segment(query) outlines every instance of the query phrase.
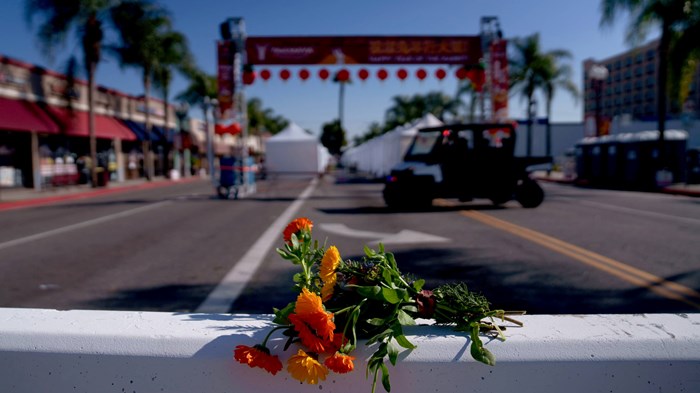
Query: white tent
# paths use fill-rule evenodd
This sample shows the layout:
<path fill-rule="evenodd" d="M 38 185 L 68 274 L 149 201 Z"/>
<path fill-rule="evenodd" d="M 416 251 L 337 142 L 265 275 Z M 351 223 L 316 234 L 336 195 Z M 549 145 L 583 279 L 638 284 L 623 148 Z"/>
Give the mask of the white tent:
<path fill-rule="evenodd" d="M 380 136 L 374 138 L 362 144 L 347 150 L 343 155 L 342 161 L 344 165 L 355 167 L 359 171 L 369 174 L 376 177 L 383 177 L 388 175 L 393 167 L 402 161 L 409 147 L 411 142 L 419 129 L 423 128 L 440 126 L 444 124 L 432 114 L 428 113 L 421 118 L 399 127 Z"/>
<path fill-rule="evenodd" d="M 330 155 L 327 149 L 320 144 L 315 136 L 309 134 L 303 129 L 295 123 L 290 123 L 286 128 L 277 134 L 271 137 L 265 142 L 266 160 L 266 170 L 270 173 L 323 173 L 329 161 Z"/>

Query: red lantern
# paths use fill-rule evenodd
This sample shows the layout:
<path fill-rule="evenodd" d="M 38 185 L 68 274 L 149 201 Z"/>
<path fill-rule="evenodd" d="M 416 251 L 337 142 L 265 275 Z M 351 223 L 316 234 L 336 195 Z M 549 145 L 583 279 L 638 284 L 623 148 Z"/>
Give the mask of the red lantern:
<path fill-rule="evenodd" d="M 420 68 L 416 71 L 416 77 L 420 80 L 422 81 L 423 80 L 427 77 L 427 73 L 424 69 Z"/>
<path fill-rule="evenodd" d="M 215 134 L 219 135 L 228 134 L 235 135 L 240 133 L 241 131 L 241 127 L 239 123 L 234 123 L 226 124 L 222 123 L 218 123 L 216 124 L 215 125 Z"/>
<path fill-rule="evenodd" d="M 269 70 L 265 69 L 264 69 L 260 71 L 260 75 L 263 80 L 265 81 L 269 80 L 271 76 L 271 72 Z"/>
<path fill-rule="evenodd" d="M 456 76 L 459 80 L 463 80 L 467 78 L 467 71 L 464 67 L 460 67 L 456 72 Z"/>
<path fill-rule="evenodd" d="M 281 79 L 285 81 L 289 79 L 291 75 L 290 71 L 286 69 L 282 69 L 279 74 Z"/>
<path fill-rule="evenodd" d="M 243 74 L 242 78 L 245 85 L 249 85 L 253 84 L 256 78 L 256 73 L 253 71 L 245 71 Z"/>
<path fill-rule="evenodd" d="M 377 77 L 381 80 L 383 81 L 384 80 L 388 77 L 388 72 L 384 69 L 379 69 L 377 72 Z"/>
<path fill-rule="evenodd" d="M 404 80 L 408 77 L 408 73 L 405 69 L 401 68 L 398 70 L 397 71 L 397 77 L 401 80 L 403 81 Z"/>
<path fill-rule="evenodd" d="M 358 71 L 358 77 L 363 81 L 365 81 L 369 76 L 369 72 L 368 70 L 363 68 Z"/>
<path fill-rule="evenodd" d="M 327 69 L 323 68 L 319 70 L 318 74 L 319 78 L 320 78 L 325 81 L 326 80 L 327 80 L 330 75 L 329 71 Z"/>
<path fill-rule="evenodd" d="M 435 71 L 435 75 L 438 80 L 443 80 L 446 76 L 446 72 L 444 69 L 440 68 L 439 68 Z"/>
<path fill-rule="evenodd" d="M 306 69 L 301 69 L 298 74 L 300 79 L 304 80 L 303 81 L 307 80 L 310 76 L 310 72 Z"/>
<path fill-rule="evenodd" d="M 336 77 L 337 81 L 344 82 L 349 80 L 350 74 L 349 76 L 349 71 L 346 69 L 340 69 L 336 75 Z"/>

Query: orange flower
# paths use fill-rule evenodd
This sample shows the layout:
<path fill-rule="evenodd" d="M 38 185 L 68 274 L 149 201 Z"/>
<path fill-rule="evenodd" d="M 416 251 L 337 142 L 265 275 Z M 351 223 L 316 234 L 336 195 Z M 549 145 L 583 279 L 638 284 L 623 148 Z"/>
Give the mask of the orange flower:
<path fill-rule="evenodd" d="M 326 319 L 326 313 L 318 313 L 316 314 L 305 314 L 307 315 L 291 314 L 288 317 L 289 321 L 294 325 L 294 329 L 297 333 L 303 345 L 313 352 L 320 353 L 330 352 L 335 349 L 332 338 L 328 338 L 333 335 L 333 331 L 327 332 L 323 330 L 324 335 L 319 334 L 314 327 L 314 325 L 321 326 L 325 326 L 324 329 L 330 328 Z M 334 322 L 330 321 L 332 328 L 335 328 Z"/>
<path fill-rule="evenodd" d="M 283 233 L 283 238 L 286 243 L 290 244 L 292 235 L 304 230 L 310 232 L 313 226 L 313 222 L 307 218 L 301 217 L 302 218 L 297 218 L 290 222 L 285 229 Z"/>
<path fill-rule="evenodd" d="M 334 338 L 334 331 L 336 327 L 333 321 L 333 314 L 324 310 L 320 297 L 307 289 L 303 288 L 297 299 L 294 312 L 288 316 L 289 321 L 294 325 L 294 328 L 298 333 L 303 345 L 315 352 L 328 352 L 332 347 L 332 342 Z"/>
<path fill-rule="evenodd" d="M 234 359 L 243 364 L 248 364 L 251 368 L 258 367 L 263 369 L 274 375 L 282 369 L 282 365 L 277 355 L 271 356 L 268 349 L 260 345 L 256 345 L 253 347 L 242 345 L 238 345 L 234 352 Z"/>
<path fill-rule="evenodd" d="M 297 314 L 311 314 L 320 312 L 324 312 L 324 311 L 321 299 L 318 295 L 310 291 L 306 288 L 302 288 L 302 292 L 298 296 L 296 303 L 294 312 Z"/>
<path fill-rule="evenodd" d="M 294 355 L 289 359 L 287 369 L 293 378 L 302 382 L 306 382 L 310 384 L 317 384 L 319 380 L 325 380 L 329 370 L 320 363 L 316 359 L 299 348 L 297 355 Z"/>
<path fill-rule="evenodd" d="M 325 253 L 321 262 L 320 273 L 320 278 L 324 284 L 321 290 L 322 299 L 324 302 L 329 300 L 332 296 L 337 279 L 336 272 L 337 269 L 340 264 L 341 258 L 338 250 L 335 246 L 331 246 Z"/>
<path fill-rule="evenodd" d="M 347 373 L 353 371 L 354 367 L 353 360 L 356 358 L 351 356 L 337 352 L 332 355 L 332 356 L 327 358 L 324 363 L 329 369 L 337 373 Z"/>

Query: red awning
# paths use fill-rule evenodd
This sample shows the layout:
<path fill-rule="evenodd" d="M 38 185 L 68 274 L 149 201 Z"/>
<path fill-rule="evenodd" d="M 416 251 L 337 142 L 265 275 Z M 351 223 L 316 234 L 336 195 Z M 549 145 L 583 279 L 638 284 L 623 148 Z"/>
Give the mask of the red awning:
<path fill-rule="evenodd" d="M 23 131 L 47 133 L 55 134 L 60 132 L 60 128 L 42 108 L 36 103 L 23 100 L 19 100 L 4 98 L 0 98 L 0 129 L 4 130 Z"/>
<path fill-rule="evenodd" d="M 48 107 L 60 125 L 65 135 L 86 137 L 89 136 L 88 123 L 88 112 L 75 110 L 71 112 L 66 108 Z M 95 135 L 97 138 L 110 139 L 118 138 L 122 140 L 132 141 L 137 139 L 135 134 L 127 127 L 118 120 L 112 117 L 103 115 L 95 114 Z"/>

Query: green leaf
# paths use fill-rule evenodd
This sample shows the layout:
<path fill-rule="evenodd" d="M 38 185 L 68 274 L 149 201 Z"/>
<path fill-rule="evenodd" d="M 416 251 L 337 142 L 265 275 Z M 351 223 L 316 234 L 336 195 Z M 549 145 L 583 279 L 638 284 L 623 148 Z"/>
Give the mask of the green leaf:
<path fill-rule="evenodd" d="M 379 286 L 356 286 L 358 294 L 364 297 L 375 300 L 383 300 L 383 296 L 380 295 L 382 291 Z"/>
<path fill-rule="evenodd" d="M 295 307 L 296 303 L 295 302 L 291 302 L 281 310 L 277 309 L 273 309 L 274 315 L 275 313 L 275 317 L 272 322 L 279 325 L 289 325 L 288 317 L 293 311 Z"/>
<path fill-rule="evenodd" d="M 381 288 L 382 296 L 383 299 L 391 304 L 395 304 L 399 303 L 400 300 L 397 294 L 396 290 L 389 288 Z"/>
<path fill-rule="evenodd" d="M 397 348 L 392 344 L 390 343 L 388 346 L 388 356 L 391 363 L 391 364 L 395 366 L 396 364 L 399 352 Z"/>
<path fill-rule="evenodd" d="M 387 367 L 383 362 L 380 367 L 381 367 L 382 373 L 382 384 L 387 393 L 391 391 L 391 387 L 389 377 L 389 371 Z"/>
<path fill-rule="evenodd" d="M 399 323 L 405 326 L 410 325 L 414 325 L 416 324 L 414 319 L 404 311 L 402 310 L 398 310 L 398 315 L 397 313 Z"/>
<path fill-rule="evenodd" d="M 374 318 L 367 320 L 367 323 L 374 326 L 382 326 L 386 323 L 385 319 L 379 318 Z"/>
<path fill-rule="evenodd" d="M 417 313 L 418 311 L 417 307 L 412 305 L 406 305 L 401 308 L 407 312 L 410 312 Z"/>
<path fill-rule="evenodd" d="M 390 269 L 383 269 L 382 272 L 382 276 L 385 282 L 385 283 L 389 284 L 393 282 L 393 275 Z"/>
<path fill-rule="evenodd" d="M 409 341 L 408 340 L 402 333 L 401 335 L 394 336 L 394 338 L 401 347 L 408 349 L 413 349 L 417 348 L 416 346 Z"/>
<path fill-rule="evenodd" d="M 421 291 L 425 283 L 425 280 L 423 279 L 417 279 L 413 284 L 413 288 L 417 291 Z"/>
<path fill-rule="evenodd" d="M 399 299 L 402 300 L 409 300 L 408 295 L 408 291 L 404 289 L 400 288 L 395 288 L 395 290 Z"/>

